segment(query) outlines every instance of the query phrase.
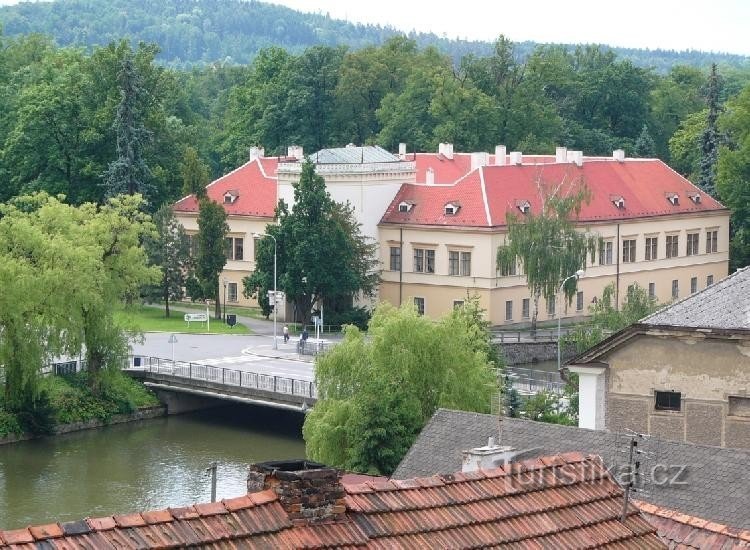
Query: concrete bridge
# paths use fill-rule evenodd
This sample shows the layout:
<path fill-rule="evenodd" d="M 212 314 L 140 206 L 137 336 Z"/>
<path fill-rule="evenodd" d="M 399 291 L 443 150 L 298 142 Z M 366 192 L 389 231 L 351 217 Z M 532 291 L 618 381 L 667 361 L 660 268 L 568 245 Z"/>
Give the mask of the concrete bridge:
<path fill-rule="evenodd" d="M 202 364 L 198 362 L 186 362 L 146 356 L 131 356 L 124 371 L 132 377 L 140 380 L 154 391 L 166 405 L 170 414 L 185 412 L 217 405 L 221 400 L 273 407 L 306 413 L 317 401 L 317 391 L 314 382 L 275 375 L 265 374 Z"/>

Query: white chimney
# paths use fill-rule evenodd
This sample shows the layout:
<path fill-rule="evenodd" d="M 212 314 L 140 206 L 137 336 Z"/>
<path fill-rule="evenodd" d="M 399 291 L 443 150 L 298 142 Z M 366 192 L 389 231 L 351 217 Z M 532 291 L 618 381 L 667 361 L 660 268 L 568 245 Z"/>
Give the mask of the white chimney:
<path fill-rule="evenodd" d="M 495 165 L 506 165 L 506 146 L 502 145 L 497 145 L 495 148 Z"/>
<path fill-rule="evenodd" d="M 583 151 L 567 151 L 567 158 L 568 162 L 575 163 L 578 167 L 582 166 L 583 162 Z"/>
<path fill-rule="evenodd" d="M 498 468 L 510 462 L 517 453 L 515 448 L 510 446 L 501 446 L 496 444 L 494 437 L 489 437 L 487 446 L 474 448 L 463 452 L 462 468 L 462 472 L 469 472 L 476 471 L 480 469 L 485 470 Z"/>
<path fill-rule="evenodd" d="M 485 152 L 472 152 L 471 155 L 471 170 L 474 170 L 482 166 L 488 165 L 489 161 L 489 154 Z"/>
<path fill-rule="evenodd" d="M 249 161 L 253 161 L 264 156 L 264 147 L 252 146 L 249 150 Z"/>
<path fill-rule="evenodd" d="M 432 167 L 429 167 L 426 171 L 425 181 L 426 185 L 434 185 L 435 183 L 435 176 L 434 171 Z"/>
<path fill-rule="evenodd" d="M 605 378 L 603 375 L 605 371 L 605 367 L 595 367 L 569 365 L 568 372 L 578 374 L 579 380 L 579 428 L 584 428 L 596 430 L 604 430 L 606 425 L 605 418 Z"/>
<path fill-rule="evenodd" d="M 405 160 L 406 156 L 406 143 L 399 143 L 398 155 L 401 160 Z"/>
<path fill-rule="evenodd" d="M 555 160 L 556 163 L 566 163 L 567 161 L 567 148 L 565 147 L 556 147 Z"/>
<path fill-rule="evenodd" d="M 614 159 L 619 162 L 624 162 L 625 158 L 625 154 L 624 150 L 620 149 L 618 149 L 613 151 L 613 159 Z"/>
<path fill-rule="evenodd" d="M 521 165 L 523 160 L 522 152 L 515 151 L 510 153 L 510 164 L 513 165 Z"/>
<path fill-rule="evenodd" d="M 451 160 L 454 158 L 453 149 L 453 144 L 449 143 L 440 143 L 439 146 L 438 153 L 442 155 Z"/>
<path fill-rule="evenodd" d="M 294 145 L 288 146 L 288 150 L 287 157 L 293 157 L 300 161 L 304 160 L 303 150 L 303 146 Z"/>

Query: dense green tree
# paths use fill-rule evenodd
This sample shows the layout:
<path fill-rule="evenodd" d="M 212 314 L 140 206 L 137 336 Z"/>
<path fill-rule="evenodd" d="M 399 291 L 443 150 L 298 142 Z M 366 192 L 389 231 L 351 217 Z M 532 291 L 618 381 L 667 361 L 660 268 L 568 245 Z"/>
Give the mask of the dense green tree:
<path fill-rule="evenodd" d="M 353 298 L 360 293 L 370 295 L 374 292 L 379 278 L 376 268 L 375 244 L 362 235 L 351 206 L 334 202 L 327 192 L 323 178 L 316 174 L 313 164 L 308 161 L 303 164 L 299 182 L 294 185 L 295 202 L 291 212 L 282 201 L 277 209 L 278 226 L 269 226 L 267 232 L 275 236 L 278 242 L 277 265 L 278 288 L 286 292 L 287 300 L 293 303 L 304 324 L 309 322 L 312 309 L 316 304 L 328 304 L 345 301 L 351 306 Z M 255 273 L 243 281 L 246 295 L 259 297 L 262 305 L 263 296 L 273 285 L 273 242 L 267 238 L 266 243 L 261 245 L 256 263 Z"/>
<path fill-rule="evenodd" d="M 711 73 L 708 80 L 706 96 L 706 102 L 708 109 L 705 129 L 700 139 L 701 151 L 699 177 L 697 183 L 706 193 L 716 197 L 716 166 L 718 161 L 719 141 L 717 122 L 721 107 L 719 97 L 721 85 L 721 80 L 716 71 L 715 63 L 711 69 Z"/>
<path fill-rule="evenodd" d="M 123 193 L 133 195 L 137 193 L 147 196 L 152 193 L 151 172 L 145 160 L 145 150 L 152 135 L 145 127 L 145 112 L 144 105 L 148 100 L 143 80 L 134 62 L 132 52 L 128 52 L 123 59 L 120 71 L 118 73 L 118 82 L 121 96 L 113 126 L 116 136 L 117 158 L 109 164 L 107 170 L 102 176 L 108 198 Z"/>
<path fill-rule="evenodd" d="M 195 149 L 189 146 L 185 150 L 180 168 L 183 182 L 182 193 L 186 195 L 194 194 L 199 200 L 204 198 L 206 194 L 205 187 L 210 181 L 208 167 L 203 163 Z"/>
<path fill-rule="evenodd" d="M 737 97 L 726 103 L 726 111 L 719 120 L 721 130 L 727 137 L 727 143 L 720 148 L 717 176 L 717 190 L 722 201 L 731 210 L 730 229 L 731 240 L 730 253 L 730 266 L 734 269 L 750 265 L 750 84 Z"/>
<path fill-rule="evenodd" d="M 648 126 L 644 124 L 643 128 L 634 145 L 634 156 L 642 158 L 654 158 L 656 151 L 655 143 L 649 132 Z"/>
<path fill-rule="evenodd" d="M 405 306 L 399 309 L 383 304 L 376 309 L 366 335 L 353 326 L 346 327 L 344 341 L 316 362 L 316 378 L 320 399 L 306 418 L 303 431 L 309 457 L 339 467 L 356 471 L 388 474 L 393 471 L 426 422 L 438 407 L 483 412 L 489 411 L 491 399 L 497 391 L 497 379 L 485 349 L 488 338 L 486 330 L 476 325 L 474 310 L 461 308 L 437 323 L 418 315 L 413 307 Z"/>
<path fill-rule="evenodd" d="M 149 299 L 163 300 L 165 305 L 165 317 L 170 317 L 169 300 L 179 300 L 184 297 L 184 289 L 187 279 L 190 275 L 192 265 L 190 254 L 188 237 L 182 225 L 178 222 L 170 205 L 164 205 L 152 216 L 156 231 L 145 239 L 144 244 L 151 265 L 158 267 L 161 274 L 161 278 L 158 284 L 149 286 L 144 289 L 144 293 Z"/>
<path fill-rule="evenodd" d="M 228 216 L 222 205 L 208 198 L 204 198 L 199 204 L 197 245 L 197 254 L 195 260 L 195 272 L 202 289 L 203 296 L 215 300 L 215 319 L 221 319 L 221 306 L 219 296 L 219 277 L 227 261 L 226 250 L 226 236 L 229 230 L 226 220 Z"/>
<path fill-rule="evenodd" d="M 531 321 L 532 331 L 536 329 L 540 296 L 549 301 L 555 300 L 561 283 L 572 274 L 585 267 L 587 252 L 593 260 L 598 240 L 596 235 L 579 232 L 574 225 L 582 205 L 590 199 L 590 191 L 581 180 L 574 180 L 553 185 L 541 180 L 537 183 L 542 210 L 538 212 L 531 211 L 521 215 L 506 213 L 507 225 L 506 243 L 497 250 L 497 268 L 507 270 L 509 266 L 518 263 L 522 266 L 534 304 Z M 563 290 L 565 298 L 569 304 L 575 295 L 577 282 L 575 278 L 568 280 Z"/>
<path fill-rule="evenodd" d="M 673 168 L 692 181 L 697 182 L 699 176 L 700 156 L 700 140 L 706 128 L 707 110 L 703 110 L 689 115 L 681 122 L 669 141 L 670 156 Z"/>

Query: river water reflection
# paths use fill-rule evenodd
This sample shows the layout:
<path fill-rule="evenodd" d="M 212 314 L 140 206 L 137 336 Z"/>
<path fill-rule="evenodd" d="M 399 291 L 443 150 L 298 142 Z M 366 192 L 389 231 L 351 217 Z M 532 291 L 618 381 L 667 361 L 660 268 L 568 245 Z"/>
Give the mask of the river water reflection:
<path fill-rule="evenodd" d="M 273 409 L 244 406 L 233 406 L 223 408 L 74 433 L 15 444 L 0 446 L 0 529 L 13 529 L 30 525 L 186 505 L 210 500 L 210 476 L 204 471 L 213 460 L 218 462 L 217 498 L 235 497 L 246 493 L 247 464 L 259 461 L 304 457 L 304 444 L 301 437 L 302 415 Z"/>

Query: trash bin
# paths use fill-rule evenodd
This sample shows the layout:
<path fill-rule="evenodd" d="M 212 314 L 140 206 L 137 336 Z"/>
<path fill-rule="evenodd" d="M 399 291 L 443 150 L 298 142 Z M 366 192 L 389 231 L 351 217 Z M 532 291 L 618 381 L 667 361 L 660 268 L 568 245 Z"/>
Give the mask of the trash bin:
<path fill-rule="evenodd" d="M 235 326 L 237 322 L 237 318 L 236 314 L 227 314 L 226 317 L 226 323 L 231 327 Z"/>

